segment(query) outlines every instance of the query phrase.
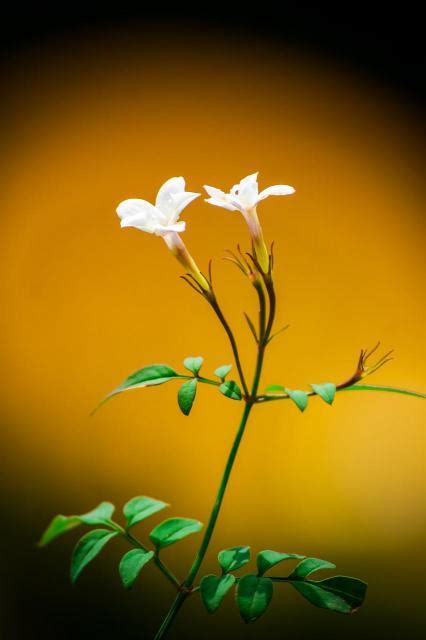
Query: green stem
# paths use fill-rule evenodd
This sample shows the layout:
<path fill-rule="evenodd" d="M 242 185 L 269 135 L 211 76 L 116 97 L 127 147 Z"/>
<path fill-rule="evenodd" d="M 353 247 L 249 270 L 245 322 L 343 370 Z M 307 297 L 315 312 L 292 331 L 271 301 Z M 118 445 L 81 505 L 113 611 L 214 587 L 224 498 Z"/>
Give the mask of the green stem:
<path fill-rule="evenodd" d="M 180 589 L 180 582 L 168 568 L 161 560 L 158 555 L 155 555 L 153 560 L 156 565 L 165 576 L 173 585 L 176 588 Z M 126 531 L 120 527 L 122 534 L 127 541 L 134 546 L 146 552 L 150 550 L 128 531 Z"/>
<path fill-rule="evenodd" d="M 248 419 L 256 398 L 261 375 L 265 351 L 273 321 L 274 307 L 270 311 L 267 328 L 258 345 L 258 351 L 254 376 L 250 396 L 246 390 L 245 405 L 241 419 L 222 477 L 216 497 L 203 538 L 188 574 L 154 639 L 160 640 L 165 636 L 186 599 L 193 592 L 193 584 L 206 554 L 213 533 L 236 457 L 244 434 Z M 260 327 L 266 327 L 266 305 L 264 297 L 260 296 Z M 234 352 L 242 384 L 247 389 L 242 372 L 240 362 Z M 221 324 L 228 328 L 232 337 L 233 335 L 224 317 Z"/>
<path fill-rule="evenodd" d="M 242 367 L 241 361 L 239 355 L 238 347 L 233 332 L 222 311 L 215 297 L 207 299 L 215 312 L 225 331 L 229 339 L 234 357 L 240 380 L 244 393 L 247 398 L 248 395 L 248 388 L 245 379 L 244 373 Z"/>

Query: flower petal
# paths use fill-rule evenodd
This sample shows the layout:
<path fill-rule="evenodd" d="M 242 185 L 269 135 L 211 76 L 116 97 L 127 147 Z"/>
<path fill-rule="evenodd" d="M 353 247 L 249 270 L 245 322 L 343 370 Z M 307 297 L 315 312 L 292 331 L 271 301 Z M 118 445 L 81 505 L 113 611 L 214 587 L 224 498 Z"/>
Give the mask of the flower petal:
<path fill-rule="evenodd" d="M 166 214 L 170 213 L 170 208 L 172 205 L 172 196 L 185 191 L 185 181 L 183 177 L 173 177 L 166 181 L 160 188 L 157 195 L 156 200 L 155 206 L 157 207 Z"/>
<path fill-rule="evenodd" d="M 240 187 L 238 193 L 238 199 L 246 210 L 254 207 L 258 200 L 258 185 L 257 180 L 250 180 L 246 179 L 240 183 Z M 252 176 L 247 177 L 251 178 Z"/>
<path fill-rule="evenodd" d="M 221 190 L 214 187 L 212 187 L 208 185 L 204 185 L 204 187 L 203 187 L 207 193 L 211 198 L 218 199 L 225 198 L 225 194 L 226 193 Z"/>
<path fill-rule="evenodd" d="M 210 204 L 223 208 L 230 211 L 236 211 L 240 208 L 236 206 L 225 200 L 218 199 L 211 197 L 213 198 L 206 199 L 205 201 Z"/>
<path fill-rule="evenodd" d="M 163 214 L 155 207 L 150 203 L 144 200 L 140 199 L 128 199 L 121 202 L 116 209 L 118 216 L 122 219 L 129 216 L 152 216 L 164 218 Z"/>
<path fill-rule="evenodd" d="M 154 233 L 156 228 L 155 222 L 152 224 L 148 222 L 144 221 L 136 216 L 131 216 L 122 218 L 120 225 L 123 228 L 129 227 L 133 227 L 139 230 L 144 231 L 148 233 Z"/>
<path fill-rule="evenodd" d="M 177 221 L 179 216 L 182 211 L 188 204 L 201 195 L 202 194 L 190 192 L 182 192 L 184 193 L 179 193 L 172 196 L 174 210 L 172 215 L 170 216 L 168 224 L 173 224 Z"/>
<path fill-rule="evenodd" d="M 259 172 L 255 172 L 255 173 L 249 175 L 244 178 L 240 181 L 240 184 L 253 183 L 251 184 L 257 183 L 257 179 Z"/>
<path fill-rule="evenodd" d="M 287 185 L 275 185 L 267 188 L 260 192 L 257 200 L 258 202 L 272 195 L 277 196 L 290 195 L 295 193 L 295 189 L 291 186 Z"/>
<path fill-rule="evenodd" d="M 159 227 L 154 231 L 155 235 L 162 236 L 163 236 L 167 233 L 172 232 L 182 233 L 181 232 L 185 231 L 186 226 L 186 222 L 182 220 L 183 221 L 179 221 L 175 224 L 170 225 L 162 227 Z"/>

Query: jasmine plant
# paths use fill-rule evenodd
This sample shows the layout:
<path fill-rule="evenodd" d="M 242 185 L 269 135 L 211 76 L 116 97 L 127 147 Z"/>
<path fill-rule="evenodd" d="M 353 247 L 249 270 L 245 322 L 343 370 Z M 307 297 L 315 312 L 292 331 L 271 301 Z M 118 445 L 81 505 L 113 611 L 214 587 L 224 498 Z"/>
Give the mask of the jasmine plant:
<path fill-rule="evenodd" d="M 135 536 L 134 529 L 139 523 L 170 506 L 161 500 L 143 495 L 131 499 L 123 507 L 124 522 L 120 524 L 113 519 L 115 508 L 111 502 L 103 502 L 91 511 L 81 515 L 55 516 L 39 541 L 42 547 L 64 533 L 82 525 L 92 528 L 77 543 L 71 557 L 71 581 L 75 582 L 84 568 L 98 555 L 105 545 L 115 538 L 124 538 L 131 548 L 120 560 L 119 574 L 125 588 L 131 588 L 147 563 L 153 563 L 175 590 L 175 597 L 154 638 L 160 640 L 168 633 L 178 612 L 189 597 L 198 596 L 209 613 L 215 613 L 228 592 L 234 591 L 238 610 L 245 623 L 254 622 L 266 612 L 274 593 L 289 585 L 314 606 L 343 614 L 353 613 L 361 606 L 366 596 L 367 584 L 361 579 L 340 575 L 318 579 L 313 575 L 318 571 L 336 569 L 332 562 L 298 553 L 266 549 L 260 551 L 255 558 L 255 568 L 246 568 L 252 559 L 250 547 L 232 546 L 219 552 L 217 573 L 200 576 L 242 438 L 252 411 L 268 402 L 288 401 L 303 413 L 312 397 L 331 405 L 337 393 L 356 391 L 381 391 L 425 398 L 425 394 L 394 387 L 366 384 L 364 380 L 390 360 L 392 351 L 377 357 L 378 344 L 370 350 L 362 349 L 353 372 L 345 381 L 313 383 L 308 389 L 292 389 L 284 384 L 273 384 L 259 391 L 265 355 L 272 341 L 283 329 L 275 330 L 276 295 L 273 276 L 274 261 L 273 248 L 266 245 L 256 206 L 266 197 L 292 195 L 295 189 L 287 185 L 275 185 L 258 192 L 257 173 L 240 180 L 228 193 L 206 185 L 209 204 L 242 214 L 249 228 L 253 250 L 229 252 L 228 259 L 237 266 L 257 297 L 259 314 L 255 321 L 245 316 L 256 346 L 256 362 L 253 375 L 249 376 L 243 365 L 235 335 L 221 308 L 213 286 L 210 262 L 208 274 L 203 274 L 188 251 L 179 234 L 185 230 L 185 222 L 178 219 L 184 208 L 201 194 L 186 191 L 183 177 L 170 178 L 160 189 L 154 205 L 142 199 L 127 199 L 116 208 L 122 227 L 133 227 L 163 238 L 167 246 L 184 268 L 183 280 L 209 305 L 221 324 L 229 340 L 238 379 L 231 378 L 232 364 L 219 365 L 210 376 L 202 373 L 203 357 L 186 357 L 180 371 L 166 364 L 151 364 L 132 373 L 100 403 L 128 390 L 153 386 L 176 381 L 180 383 L 177 396 L 178 406 L 184 415 L 190 415 L 200 385 L 215 387 L 225 398 L 242 404 L 241 419 L 226 463 L 206 528 L 197 519 L 176 517 L 166 519 L 152 529 L 147 543 Z M 185 576 L 178 578 L 162 559 L 161 552 L 165 548 L 192 534 L 199 534 L 204 529 L 200 544 Z M 268 572 L 279 564 L 282 568 L 282 576 L 271 576 Z"/>

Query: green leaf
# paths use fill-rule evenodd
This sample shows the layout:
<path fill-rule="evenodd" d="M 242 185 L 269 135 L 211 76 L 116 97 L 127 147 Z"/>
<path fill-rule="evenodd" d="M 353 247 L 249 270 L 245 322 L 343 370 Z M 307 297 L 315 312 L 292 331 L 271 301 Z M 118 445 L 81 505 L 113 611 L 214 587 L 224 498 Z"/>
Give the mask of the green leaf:
<path fill-rule="evenodd" d="M 228 364 L 230 365 L 222 365 L 219 367 L 214 371 L 214 375 L 218 377 L 223 381 L 231 370 L 232 368 L 232 364 Z"/>
<path fill-rule="evenodd" d="M 246 546 L 241 547 L 235 547 L 223 550 L 219 552 L 218 556 L 218 560 L 221 567 L 224 573 L 237 570 L 238 569 L 250 561 L 250 547 Z"/>
<path fill-rule="evenodd" d="M 159 500 L 145 496 L 137 496 L 128 501 L 122 509 L 127 521 L 127 530 L 131 527 L 159 511 L 169 506 L 168 504 Z"/>
<path fill-rule="evenodd" d="M 180 375 L 167 365 L 163 364 L 153 364 L 136 371 L 129 376 L 117 387 L 106 396 L 93 411 L 92 415 L 106 402 L 112 397 L 124 391 L 132 389 L 157 385 L 162 384 L 176 378 L 185 378 L 185 376 Z"/>
<path fill-rule="evenodd" d="M 306 392 L 301 390 L 291 390 L 286 388 L 285 391 L 293 402 L 294 402 L 301 412 L 305 410 L 308 404 L 308 396 Z"/>
<path fill-rule="evenodd" d="M 133 549 L 124 555 L 121 560 L 119 566 L 119 571 L 123 584 L 125 588 L 131 588 L 133 585 L 141 570 L 154 556 L 154 551 L 147 551 L 140 549 Z"/>
<path fill-rule="evenodd" d="M 220 385 L 219 389 L 222 394 L 232 399 L 237 400 L 241 400 L 242 396 L 241 390 L 238 385 L 235 381 L 226 381 Z"/>
<path fill-rule="evenodd" d="M 166 547 L 180 540 L 193 533 L 199 532 L 202 528 L 203 524 L 196 520 L 185 518 L 171 518 L 164 521 L 154 528 L 149 535 L 150 539 L 155 545 L 159 549 Z"/>
<path fill-rule="evenodd" d="M 305 556 L 297 554 L 287 553 L 282 553 L 270 550 L 264 550 L 259 552 L 257 558 L 257 563 L 258 571 L 259 575 L 262 575 L 268 570 L 279 563 L 285 560 L 295 559 L 300 560 L 305 558 Z"/>
<path fill-rule="evenodd" d="M 81 538 L 74 549 L 71 560 L 71 580 L 74 584 L 82 571 L 99 553 L 109 540 L 118 535 L 118 533 L 103 529 L 96 529 L 91 531 Z"/>
<path fill-rule="evenodd" d="M 426 398 L 426 394 L 409 390 L 394 387 L 386 386 L 382 386 L 363 384 L 356 384 L 340 390 L 343 391 L 377 391 L 395 393 L 421 398 Z"/>
<path fill-rule="evenodd" d="M 75 528 L 81 524 L 92 525 L 110 525 L 110 519 L 115 509 L 114 505 L 109 502 L 102 502 L 95 508 L 86 514 L 80 515 L 73 515 L 69 516 L 59 515 L 54 517 L 43 534 L 39 542 L 39 546 L 44 546 L 57 537 Z"/>
<path fill-rule="evenodd" d="M 310 385 L 317 395 L 318 395 L 327 403 L 331 405 L 334 399 L 336 391 L 336 385 L 333 383 L 324 383 L 322 384 L 312 384 Z"/>
<path fill-rule="evenodd" d="M 181 410 L 184 415 L 189 415 L 193 405 L 195 399 L 197 387 L 197 379 L 195 378 L 184 383 L 181 387 L 178 392 L 178 403 Z"/>
<path fill-rule="evenodd" d="M 39 542 L 39 546 L 45 546 L 53 540 L 63 534 L 75 528 L 81 524 L 80 518 L 77 516 L 71 516 L 57 515 L 52 520 L 44 532 Z"/>
<path fill-rule="evenodd" d="M 203 577 L 200 584 L 200 589 L 202 600 L 208 612 L 213 613 L 217 610 L 226 594 L 233 586 L 236 580 L 235 576 L 229 574 L 218 576 L 211 574 Z"/>
<path fill-rule="evenodd" d="M 237 604 L 239 608 L 241 616 L 246 623 L 253 622 L 261 616 L 266 610 L 272 598 L 273 592 L 273 583 L 269 578 L 254 576 L 256 575 L 245 575 L 239 580 L 237 588 Z"/>
<path fill-rule="evenodd" d="M 187 357 L 183 362 L 185 368 L 192 372 L 195 376 L 197 376 L 200 370 L 204 360 L 202 357 Z"/>
<path fill-rule="evenodd" d="M 314 605 L 318 607 L 345 614 L 353 613 L 362 605 L 365 598 L 368 586 L 365 582 L 354 578 L 343 576 L 338 576 L 318 581 L 296 581 L 289 583 L 310 602 Z"/>
<path fill-rule="evenodd" d="M 324 569 L 335 569 L 336 567 L 334 564 L 327 561 L 316 558 L 306 558 L 298 564 L 294 570 L 288 577 L 290 580 L 295 579 L 304 579 L 312 573 L 319 570 Z"/>
<path fill-rule="evenodd" d="M 272 384 L 274 385 L 270 385 L 264 390 L 268 393 L 269 392 L 278 392 L 282 393 L 286 392 L 285 387 L 281 386 L 283 385 Z"/>
<path fill-rule="evenodd" d="M 95 508 L 89 512 L 85 514 L 79 516 L 80 521 L 84 524 L 89 525 L 108 525 L 115 510 L 115 508 L 113 504 L 109 502 L 102 502 Z"/>

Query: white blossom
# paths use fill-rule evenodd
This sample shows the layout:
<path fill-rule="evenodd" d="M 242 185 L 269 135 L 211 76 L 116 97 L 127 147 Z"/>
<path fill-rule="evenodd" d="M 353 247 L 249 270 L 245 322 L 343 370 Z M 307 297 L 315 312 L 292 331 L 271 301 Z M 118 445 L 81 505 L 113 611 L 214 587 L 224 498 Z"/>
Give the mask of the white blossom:
<path fill-rule="evenodd" d="M 117 213 L 121 220 L 121 227 L 134 227 L 142 231 L 161 236 L 171 232 L 184 232 L 186 223 L 178 219 L 184 208 L 201 194 L 185 191 L 185 181 L 183 177 L 173 177 L 166 181 L 159 190 L 154 205 L 143 199 L 126 199 L 117 206 Z"/>
<path fill-rule="evenodd" d="M 240 211 L 244 216 L 247 212 L 256 207 L 259 202 L 272 195 L 278 196 L 294 194 L 295 189 L 288 185 L 276 185 L 268 187 L 259 193 L 259 189 L 257 180 L 258 172 L 244 178 L 237 184 L 232 187 L 228 194 L 217 188 L 206 185 L 204 187 L 210 198 L 206 199 L 208 203 L 233 211 Z"/>

